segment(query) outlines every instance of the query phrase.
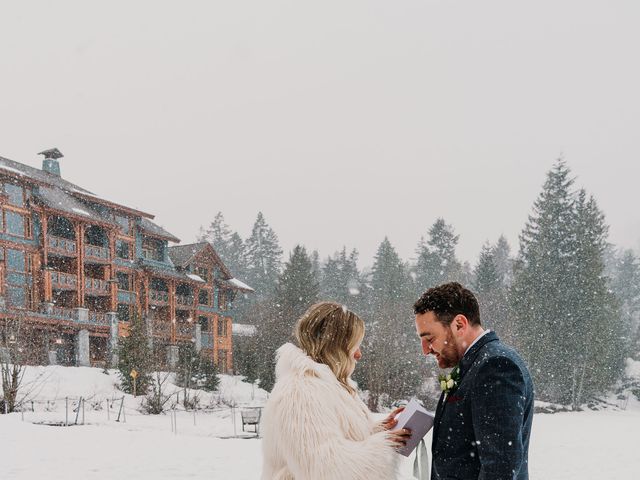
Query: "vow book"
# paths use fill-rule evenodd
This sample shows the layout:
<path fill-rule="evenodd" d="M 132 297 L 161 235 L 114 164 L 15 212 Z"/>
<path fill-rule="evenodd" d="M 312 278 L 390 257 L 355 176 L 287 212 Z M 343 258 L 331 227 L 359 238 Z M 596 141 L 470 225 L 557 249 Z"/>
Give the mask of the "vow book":
<path fill-rule="evenodd" d="M 434 414 L 426 410 L 420 405 L 416 399 L 411 399 L 404 409 L 396 418 L 398 422 L 394 429 L 410 429 L 412 432 L 411 436 L 407 442 L 406 446 L 397 449 L 397 452 L 406 457 L 408 457 L 422 439 L 434 425 Z"/>

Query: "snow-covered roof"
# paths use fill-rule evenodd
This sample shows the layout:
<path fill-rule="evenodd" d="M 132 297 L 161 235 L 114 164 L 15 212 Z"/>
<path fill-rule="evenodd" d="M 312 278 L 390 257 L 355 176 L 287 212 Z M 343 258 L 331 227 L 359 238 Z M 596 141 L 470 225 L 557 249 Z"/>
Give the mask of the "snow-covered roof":
<path fill-rule="evenodd" d="M 0 174 L 5 173 L 27 178 L 32 180 L 36 183 L 42 185 L 47 186 L 56 190 L 60 189 L 73 196 L 103 204 L 116 209 L 120 209 L 127 212 L 145 217 L 154 218 L 151 214 L 104 199 L 98 196 L 94 193 L 85 189 L 66 180 L 59 176 L 0 156 Z"/>
<path fill-rule="evenodd" d="M 141 218 L 139 225 L 141 230 L 155 236 L 177 243 L 181 241 L 172 234 L 167 231 L 160 226 L 150 220 L 146 218 Z"/>
<path fill-rule="evenodd" d="M 105 223 L 113 226 L 117 226 L 114 220 L 107 218 L 98 211 L 87 205 L 61 189 L 41 186 L 34 193 L 34 200 L 39 203 L 53 210 L 68 214 L 79 215 L 87 218 L 96 223 Z"/>
<path fill-rule="evenodd" d="M 239 289 L 252 292 L 256 290 L 246 284 L 235 278 L 232 278 L 228 280 L 228 281 L 238 287 Z"/>
<path fill-rule="evenodd" d="M 256 334 L 256 325 L 245 324 L 233 323 L 232 326 L 232 334 L 239 336 L 252 336 Z"/>
<path fill-rule="evenodd" d="M 245 292 L 254 292 L 255 290 L 249 286 L 240 281 L 236 279 L 232 278 L 233 279 L 216 279 L 215 282 L 218 286 L 229 289 L 233 290 L 237 290 Z"/>
<path fill-rule="evenodd" d="M 206 283 L 205 280 L 204 280 L 198 275 L 190 273 L 187 273 L 186 276 L 196 281 Z"/>

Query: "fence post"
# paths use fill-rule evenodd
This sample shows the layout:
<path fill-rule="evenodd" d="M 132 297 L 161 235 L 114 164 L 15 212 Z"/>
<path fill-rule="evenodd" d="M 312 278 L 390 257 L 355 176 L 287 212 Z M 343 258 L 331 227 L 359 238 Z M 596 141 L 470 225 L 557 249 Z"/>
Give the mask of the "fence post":
<path fill-rule="evenodd" d="M 119 410 L 117 420 L 116 418 L 116 422 L 120 422 L 120 417 L 122 413 L 123 409 L 124 396 L 123 396 Z"/>
<path fill-rule="evenodd" d="M 79 418 L 82 401 L 83 400 L 82 395 L 79 399 L 76 412 L 75 425 L 78 425 L 78 418 Z"/>
<path fill-rule="evenodd" d="M 85 423 L 85 401 L 83 398 L 82 405 L 82 425 L 86 424 Z"/>
<path fill-rule="evenodd" d="M 68 426 L 68 397 L 65 397 L 65 426 Z"/>
<path fill-rule="evenodd" d="M 110 420 L 110 414 L 109 401 L 110 400 L 106 399 L 106 406 L 108 421 Z"/>

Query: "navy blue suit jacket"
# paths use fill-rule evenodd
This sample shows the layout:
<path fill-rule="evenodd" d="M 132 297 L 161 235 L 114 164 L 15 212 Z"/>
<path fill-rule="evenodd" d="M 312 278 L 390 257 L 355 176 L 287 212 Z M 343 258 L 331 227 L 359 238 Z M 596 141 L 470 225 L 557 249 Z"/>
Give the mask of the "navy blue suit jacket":
<path fill-rule="evenodd" d="M 528 480 L 528 450 L 533 414 L 533 384 L 527 368 L 520 356 L 512 349 L 501 343 L 494 332 L 488 332 L 473 345 L 460 362 L 460 382 L 447 396 L 443 393 L 437 407 L 434 426 L 432 452 L 433 456 L 431 480 Z"/>

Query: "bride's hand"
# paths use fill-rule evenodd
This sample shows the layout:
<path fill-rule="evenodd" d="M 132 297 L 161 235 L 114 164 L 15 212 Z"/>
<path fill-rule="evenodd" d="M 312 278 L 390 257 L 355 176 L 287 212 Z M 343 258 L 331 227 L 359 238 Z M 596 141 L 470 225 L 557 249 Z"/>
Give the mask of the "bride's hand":
<path fill-rule="evenodd" d="M 397 429 L 399 430 L 388 431 L 387 434 L 391 441 L 396 444 L 398 448 L 405 446 L 412 433 L 410 429 Z"/>
<path fill-rule="evenodd" d="M 382 428 L 385 430 L 390 430 L 396 426 L 397 425 L 397 421 L 395 418 L 399 413 L 403 411 L 405 407 L 399 407 L 390 413 L 381 423 Z"/>

